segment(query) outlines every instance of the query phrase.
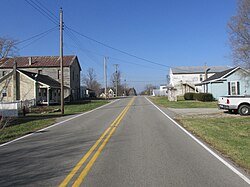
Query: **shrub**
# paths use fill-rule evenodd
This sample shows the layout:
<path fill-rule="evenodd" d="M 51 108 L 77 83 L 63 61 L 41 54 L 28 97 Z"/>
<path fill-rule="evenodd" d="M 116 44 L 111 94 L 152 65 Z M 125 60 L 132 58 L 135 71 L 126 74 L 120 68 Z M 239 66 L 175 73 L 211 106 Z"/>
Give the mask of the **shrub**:
<path fill-rule="evenodd" d="M 195 100 L 201 101 L 205 102 L 212 101 L 214 100 L 213 95 L 210 93 L 197 93 L 199 94 L 195 94 L 194 97 Z"/>
<path fill-rule="evenodd" d="M 194 100 L 194 94 L 196 93 L 185 93 L 184 95 L 184 99 L 187 100 Z"/>

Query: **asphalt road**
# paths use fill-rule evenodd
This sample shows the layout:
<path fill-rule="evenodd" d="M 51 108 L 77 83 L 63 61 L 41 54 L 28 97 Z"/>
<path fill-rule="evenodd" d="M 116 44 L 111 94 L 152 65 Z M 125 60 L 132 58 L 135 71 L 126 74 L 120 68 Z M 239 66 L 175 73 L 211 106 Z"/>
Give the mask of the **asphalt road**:
<path fill-rule="evenodd" d="M 65 122 L 0 148 L 0 186 L 54 186 L 65 185 L 70 186 L 75 185 L 95 187 L 102 186 L 126 187 L 131 186 L 195 186 L 242 187 L 250 185 L 200 145 L 196 142 L 148 101 L 143 96 L 134 98 L 124 98 L 100 109 L 94 111 Z"/>

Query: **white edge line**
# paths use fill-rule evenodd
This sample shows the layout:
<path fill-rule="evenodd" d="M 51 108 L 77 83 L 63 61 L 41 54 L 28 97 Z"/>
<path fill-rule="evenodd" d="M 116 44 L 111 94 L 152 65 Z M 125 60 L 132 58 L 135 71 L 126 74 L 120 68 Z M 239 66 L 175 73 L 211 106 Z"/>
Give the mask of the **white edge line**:
<path fill-rule="evenodd" d="M 79 117 L 95 111 L 102 108 L 107 106 L 121 99 L 119 99 L 115 100 L 111 101 L 111 102 L 99 107 L 94 109 L 80 114 L 73 117 L 60 122 L 54 124 L 45 128 L 41 129 L 29 134 L 23 136 L 18 138 L 2 144 L 0 144 L 0 147 L 2 147 L 15 142 L 17 141 L 33 135 L 38 132 L 40 132 L 48 129 L 59 125 L 63 123 Z"/>
<path fill-rule="evenodd" d="M 230 169 L 240 177 L 247 183 L 250 184 L 250 179 L 239 171 L 225 160 L 222 158 L 217 154 L 209 148 L 194 136 L 180 125 L 170 117 L 157 106 L 151 101 L 146 97 L 145 97 L 148 101 L 164 115 L 170 120 L 177 126 L 193 139 L 193 140 L 199 144 L 211 154 L 224 164 L 226 166 Z"/>

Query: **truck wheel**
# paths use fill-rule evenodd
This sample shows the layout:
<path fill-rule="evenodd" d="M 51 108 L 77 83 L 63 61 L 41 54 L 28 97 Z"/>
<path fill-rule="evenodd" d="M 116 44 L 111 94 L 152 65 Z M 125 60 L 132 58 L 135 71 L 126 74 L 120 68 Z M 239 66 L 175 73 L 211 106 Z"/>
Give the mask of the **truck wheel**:
<path fill-rule="evenodd" d="M 230 109 L 228 110 L 230 114 L 237 114 L 238 113 L 237 110 L 233 109 Z"/>
<path fill-rule="evenodd" d="M 244 115 L 250 115 L 250 106 L 248 105 L 242 105 L 239 107 L 239 111 L 240 115 L 246 116 Z"/>

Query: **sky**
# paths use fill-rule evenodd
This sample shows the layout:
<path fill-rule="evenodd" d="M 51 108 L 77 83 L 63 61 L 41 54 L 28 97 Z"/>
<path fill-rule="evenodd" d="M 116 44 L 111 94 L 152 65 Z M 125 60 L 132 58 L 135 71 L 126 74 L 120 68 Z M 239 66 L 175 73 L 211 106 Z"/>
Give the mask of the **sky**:
<path fill-rule="evenodd" d="M 59 56 L 59 18 L 60 6 L 63 10 L 64 22 L 64 55 L 77 55 L 84 75 L 88 68 L 94 68 L 98 81 L 103 85 L 103 62 L 104 56 L 109 57 L 107 62 L 108 72 L 108 83 L 110 84 L 110 77 L 115 72 L 115 68 L 114 64 L 119 64 L 118 68 L 121 72 L 123 84 L 126 80 L 127 87 L 134 87 L 138 92 L 142 91 L 147 84 L 158 86 L 166 83 L 166 76 L 169 72 L 170 67 L 185 66 L 204 66 L 205 62 L 208 66 L 222 65 L 233 66 L 230 56 L 229 38 L 227 24 L 230 18 L 236 14 L 237 6 L 237 0 L 133 0 L 14 0 L 1 0 L 1 9 L 0 14 L 1 20 L 0 37 L 9 37 L 21 41 L 44 32 L 44 35 L 35 38 L 18 44 L 19 51 L 17 55 L 24 56 Z M 38 6 L 42 7 L 46 13 L 42 13 L 37 10 Z M 101 45 L 100 43 L 108 45 Z"/>

